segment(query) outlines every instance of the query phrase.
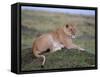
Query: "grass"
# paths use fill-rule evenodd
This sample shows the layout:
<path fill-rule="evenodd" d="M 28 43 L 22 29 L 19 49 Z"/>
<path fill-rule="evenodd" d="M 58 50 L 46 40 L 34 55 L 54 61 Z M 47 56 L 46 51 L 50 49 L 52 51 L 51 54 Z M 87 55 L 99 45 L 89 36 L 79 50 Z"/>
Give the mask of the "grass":
<path fill-rule="evenodd" d="M 38 11 L 22 10 L 22 18 L 22 33 L 21 31 L 22 37 L 21 44 L 22 46 L 21 51 L 22 65 L 21 63 L 22 68 L 21 69 L 25 71 L 26 70 L 34 70 L 49 69 L 68 68 L 88 67 L 93 67 L 95 63 L 95 28 L 95 16 L 75 15 L 70 14 L 56 13 L 52 13 L 48 12 Z M 51 31 L 54 30 L 59 27 L 63 26 L 68 23 L 74 23 L 78 25 L 76 26 L 78 30 L 77 35 L 79 36 L 75 39 L 73 39 L 73 42 L 81 47 L 86 49 L 88 51 L 83 52 L 76 50 L 72 49 L 72 50 L 63 49 L 52 54 L 45 54 L 46 58 L 47 58 L 46 63 L 44 68 L 40 68 L 41 60 L 37 59 L 33 57 L 32 50 L 31 51 L 33 41 L 37 38 L 38 34 L 43 34 Z"/>
<path fill-rule="evenodd" d="M 24 49 L 23 51 L 24 53 L 22 57 L 22 69 L 23 71 L 28 70 L 26 71 L 30 70 L 34 70 L 47 69 L 52 69 L 67 68 L 65 69 L 69 68 L 73 68 L 86 67 L 94 67 L 95 63 L 95 55 L 84 51 L 84 52 L 73 49 L 71 50 L 63 49 L 54 53 L 45 54 L 46 58 L 46 60 L 45 67 L 43 68 L 40 67 L 41 63 L 41 60 L 37 59 L 33 57 L 31 48 L 27 48 L 29 49 Z"/>

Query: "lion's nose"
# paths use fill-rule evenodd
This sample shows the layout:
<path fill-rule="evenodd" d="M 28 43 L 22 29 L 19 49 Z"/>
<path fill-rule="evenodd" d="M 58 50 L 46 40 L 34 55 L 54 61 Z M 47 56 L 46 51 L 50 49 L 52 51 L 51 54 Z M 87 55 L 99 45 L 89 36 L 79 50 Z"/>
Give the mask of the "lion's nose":
<path fill-rule="evenodd" d="M 72 32 L 72 35 L 76 35 L 75 32 Z"/>

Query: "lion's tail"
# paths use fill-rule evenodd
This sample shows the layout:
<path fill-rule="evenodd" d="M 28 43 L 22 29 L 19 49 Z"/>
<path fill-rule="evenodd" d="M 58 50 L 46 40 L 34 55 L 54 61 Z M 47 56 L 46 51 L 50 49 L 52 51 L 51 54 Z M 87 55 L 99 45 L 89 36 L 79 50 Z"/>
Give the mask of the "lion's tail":
<path fill-rule="evenodd" d="M 38 52 L 35 46 L 35 42 L 34 41 L 32 48 L 33 55 L 38 58 L 41 58 L 42 60 L 41 68 L 42 67 L 43 67 L 45 63 L 46 59 L 47 58 L 43 55 L 38 54 L 39 50 Z"/>

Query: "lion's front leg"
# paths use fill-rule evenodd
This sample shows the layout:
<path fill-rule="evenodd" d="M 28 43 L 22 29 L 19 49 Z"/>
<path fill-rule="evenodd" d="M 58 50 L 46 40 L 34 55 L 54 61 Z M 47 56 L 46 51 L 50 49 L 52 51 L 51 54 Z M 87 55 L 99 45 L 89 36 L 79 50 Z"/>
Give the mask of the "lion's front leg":
<path fill-rule="evenodd" d="M 78 46 L 74 44 L 69 45 L 67 48 L 70 49 L 77 49 L 81 51 L 85 51 L 85 49 Z"/>

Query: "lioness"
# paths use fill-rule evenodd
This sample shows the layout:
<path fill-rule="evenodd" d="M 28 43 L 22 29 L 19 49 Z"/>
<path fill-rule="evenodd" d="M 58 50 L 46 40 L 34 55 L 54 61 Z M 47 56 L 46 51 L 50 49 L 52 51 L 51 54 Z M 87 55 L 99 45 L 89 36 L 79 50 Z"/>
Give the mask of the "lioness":
<path fill-rule="evenodd" d="M 32 49 L 34 56 L 38 58 L 42 58 L 43 59 L 41 67 L 42 66 L 43 67 L 45 63 L 46 59 L 46 57 L 41 53 L 43 53 L 47 50 L 50 50 L 50 52 L 54 52 L 58 50 L 61 50 L 63 48 L 71 49 L 72 48 L 77 49 L 83 51 L 84 51 L 84 49 L 74 44 L 73 45 L 72 38 L 75 37 L 76 32 L 76 28 L 72 25 L 66 24 L 68 25 L 66 25 L 63 27 L 59 28 L 52 32 L 45 34 L 39 36 L 33 43 Z"/>

